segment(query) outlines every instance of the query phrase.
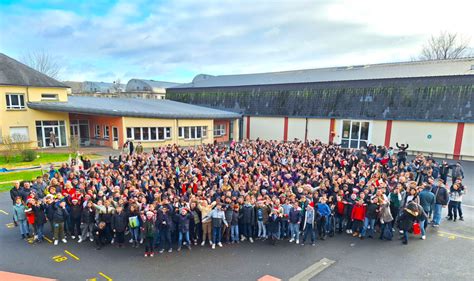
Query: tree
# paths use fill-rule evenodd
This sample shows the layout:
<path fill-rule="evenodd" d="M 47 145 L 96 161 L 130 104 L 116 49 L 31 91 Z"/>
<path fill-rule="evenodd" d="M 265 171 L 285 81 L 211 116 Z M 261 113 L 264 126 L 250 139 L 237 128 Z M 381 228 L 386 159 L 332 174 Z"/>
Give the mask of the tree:
<path fill-rule="evenodd" d="M 36 70 L 53 78 L 57 79 L 59 78 L 59 74 L 62 68 L 57 57 L 43 50 L 39 51 L 31 51 L 27 53 L 22 56 L 21 61 L 32 68 Z"/>
<path fill-rule="evenodd" d="M 467 40 L 456 33 L 441 32 L 438 36 L 432 36 L 424 46 L 419 57 L 419 60 L 438 60 L 455 59 L 459 58 L 468 57 L 471 55 L 469 51 L 469 40 Z"/>
<path fill-rule="evenodd" d="M 123 89 L 121 87 L 121 80 L 122 79 L 118 78 L 114 81 L 113 82 L 113 89 L 115 93 L 121 92 Z"/>

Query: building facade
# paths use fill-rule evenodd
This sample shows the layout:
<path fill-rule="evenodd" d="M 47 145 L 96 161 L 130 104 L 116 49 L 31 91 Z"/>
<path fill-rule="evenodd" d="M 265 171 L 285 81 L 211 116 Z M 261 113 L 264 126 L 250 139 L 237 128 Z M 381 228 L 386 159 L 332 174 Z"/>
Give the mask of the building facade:
<path fill-rule="evenodd" d="M 271 139 L 288 141 L 294 139 L 317 139 L 327 142 L 336 142 L 347 148 L 361 148 L 370 143 L 395 147 L 396 143 L 408 143 L 411 153 L 433 153 L 434 156 L 474 160 L 473 136 L 474 132 L 472 109 L 474 92 L 474 59 L 401 63 L 318 69 L 272 73 L 214 76 L 208 75 L 199 75 L 189 84 L 167 89 L 167 99 L 238 112 L 244 116 L 240 123 L 243 137 L 250 139 Z"/>

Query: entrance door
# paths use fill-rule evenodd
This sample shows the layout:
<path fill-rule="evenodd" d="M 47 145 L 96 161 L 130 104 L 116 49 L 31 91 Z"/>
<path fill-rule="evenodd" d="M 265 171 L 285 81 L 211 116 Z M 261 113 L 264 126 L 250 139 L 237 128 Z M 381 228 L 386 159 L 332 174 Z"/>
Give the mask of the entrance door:
<path fill-rule="evenodd" d="M 72 137 L 80 139 L 81 137 L 80 133 L 79 124 L 71 124 L 70 128 L 71 130 L 71 135 Z"/>
<path fill-rule="evenodd" d="M 230 120 L 229 125 L 229 141 L 233 141 L 234 137 L 234 133 L 233 135 L 234 129 L 234 124 L 235 120 Z"/>
<path fill-rule="evenodd" d="M 60 139 L 59 130 L 58 126 L 44 126 L 43 129 L 43 142 L 45 145 L 45 147 L 49 147 L 51 145 L 50 142 L 50 134 L 53 130 L 56 136 L 56 145 L 59 146 L 60 144 Z"/>
<path fill-rule="evenodd" d="M 342 131 L 341 146 L 345 148 L 366 148 L 369 142 L 369 135 L 370 123 L 366 121 L 354 121 L 344 120 L 343 122 Z"/>

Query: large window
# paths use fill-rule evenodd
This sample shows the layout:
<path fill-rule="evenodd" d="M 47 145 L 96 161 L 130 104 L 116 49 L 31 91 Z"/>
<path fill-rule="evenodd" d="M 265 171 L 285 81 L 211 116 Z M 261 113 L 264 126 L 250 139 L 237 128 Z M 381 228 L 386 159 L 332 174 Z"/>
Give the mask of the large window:
<path fill-rule="evenodd" d="M 47 120 L 41 121 L 35 121 L 36 127 L 36 131 L 38 143 L 38 147 L 47 147 L 51 146 L 51 137 L 55 136 L 56 146 L 67 146 L 67 137 L 65 125 L 65 121 Z"/>
<path fill-rule="evenodd" d="M 6 94 L 6 105 L 7 109 L 12 110 L 25 109 L 25 105 L 24 96 L 23 94 Z"/>
<path fill-rule="evenodd" d="M 341 146 L 345 148 L 366 148 L 369 142 L 369 136 L 370 122 L 365 121 L 343 120 L 342 129 L 341 142 Z"/>
<path fill-rule="evenodd" d="M 100 125 L 97 124 L 95 128 L 95 135 L 94 133 L 95 138 L 99 138 L 100 136 Z"/>
<path fill-rule="evenodd" d="M 139 141 L 160 141 L 164 140 L 171 139 L 171 127 L 127 127 L 126 130 L 127 134 L 127 138 Z"/>
<path fill-rule="evenodd" d="M 10 135 L 12 139 L 13 142 L 25 142 L 29 141 L 29 138 L 28 127 L 10 127 Z"/>
<path fill-rule="evenodd" d="M 219 124 L 214 127 L 214 136 L 217 137 L 224 136 L 226 133 L 226 125 L 224 124 Z"/>
<path fill-rule="evenodd" d="M 187 140 L 197 139 L 206 138 L 207 136 L 207 126 L 188 126 L 184 127 L 179 127 L 179 133 L 178 138 L 183 138 Z"/>

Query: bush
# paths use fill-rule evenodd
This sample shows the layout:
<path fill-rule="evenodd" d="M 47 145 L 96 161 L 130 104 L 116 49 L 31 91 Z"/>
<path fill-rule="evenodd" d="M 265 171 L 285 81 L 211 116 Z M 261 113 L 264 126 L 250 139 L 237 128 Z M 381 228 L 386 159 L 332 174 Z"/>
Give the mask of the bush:
<path fill-rule="evenodd" d="M 36 151 L 30 149 L 26 149 L 21 152 L 23 162 L 31 162 L 37 158 L 37 155 Z"/>

